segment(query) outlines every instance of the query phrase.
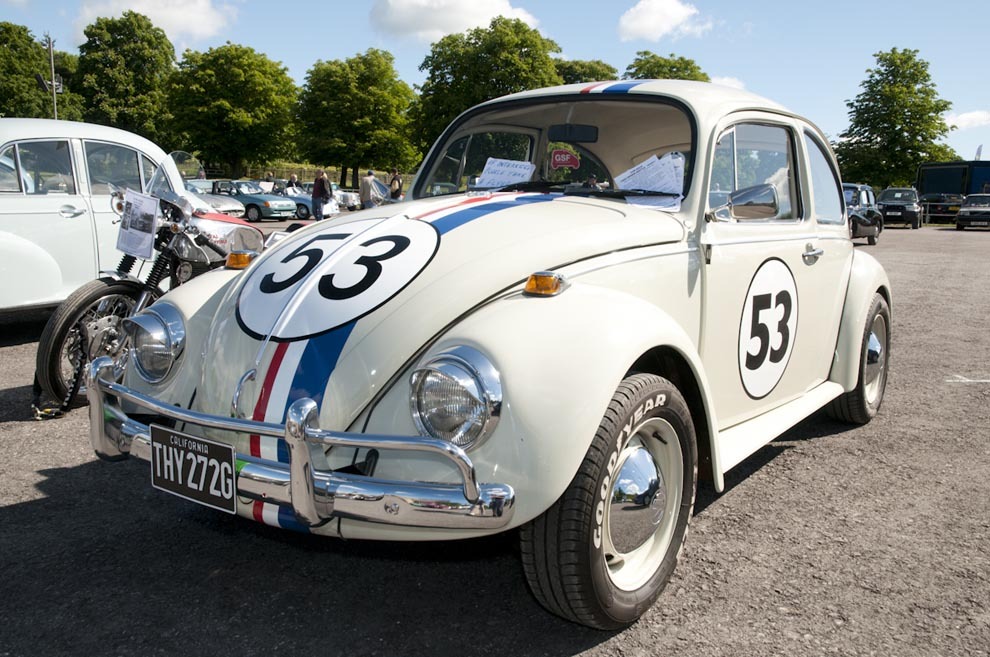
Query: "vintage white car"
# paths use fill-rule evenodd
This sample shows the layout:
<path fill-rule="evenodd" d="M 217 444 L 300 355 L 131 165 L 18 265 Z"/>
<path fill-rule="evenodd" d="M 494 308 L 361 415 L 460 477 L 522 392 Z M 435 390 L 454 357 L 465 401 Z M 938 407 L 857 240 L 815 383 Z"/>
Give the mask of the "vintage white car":
<path fill-rule="evenodd" d="M 518 529 L 524 571 L 539 603 L 566 619 L 597 628 L 619 628 L 635 621 L 663 591 L 684 542 L 699 480 L 721 492 L 726 471 L 823 405 L 840 420 L 865 424 L 875 415 L 884 397 L 890 341 L 890 284 L 878 261 L 851 244 L 838 170 L 826 138 L 813 124 L 756 95 L 709 84 L 677 81 L 621 81 L 529 91 L 487 102 L 464 113 L 438 138 L 410 189 L 411 201 L 343 216 L 296 231 L 242 269 L 204 275 L 170 293 L 128 323 L 130 351 L 117 361 L 97 359 L 88 372 L 92 445 L 106 459 L 134 457 L 150 462 L 151 485 L 195 502 L 278 527 L 354 539 L 413 540 L 459 539 Z"/>

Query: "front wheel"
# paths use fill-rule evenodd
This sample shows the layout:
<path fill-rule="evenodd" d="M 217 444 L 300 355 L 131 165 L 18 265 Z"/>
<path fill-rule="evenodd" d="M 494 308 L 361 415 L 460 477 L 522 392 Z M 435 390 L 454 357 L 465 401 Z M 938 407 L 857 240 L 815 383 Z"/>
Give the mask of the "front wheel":
<path fill-rule="evenodd" d="M 911 229 L 918 229 L 920 226 L 920 220 L 917 216 L 911 220 Z"/>
<path fill-rule="evenodd" d="M 253 223 L 261 220 L 262 216 L 261 212 L 259 207 L 254 205 L 248 205 L 246 208 L 246 220 Z"/>
<path fill-rule="evenodd" d="M 839 420 L 856 424 L 866 424 L 875 416 L 881 405 L 884 396 L 889 363 L 889 349 L 891 332 L 890 323 L 890 311 L 886 300 L 879 294 L 875 294 L 865 323 L 860 352 L 860 359 L 858 380 L 854 389 L 841 395 L 830 403 L 826 408 L 828 415 Z"/>
<path fill-rule="evenodd" d="M 568 620 L 599 629 L 619 629 L 636 621 L 657 598 L 672 575 L 685 538 L 693 507 L 697 476 L 697 451 L 693 423 L 685 399 L 672 383 L 656 375 L 638 374 L 625 378 L 615 393 L 582 464 L 566 491 L 546 512 L 520 529 L 520 546 L 525 575 L 537 600 L 549 611 Z"/>
<path fill-rule="evenodd" d="M 79 385 L 73 398 L 69 399 L 76 377 L 82 375 L 82 368 L 96 357 L 104 355 L 115 356 L 123 345 L 122 319 L 130 315 L 143 288 L 140 282 L 102 278 L 87 283 L 76 290 L 58 307 L 47 323 L 40 338 L 36 360 L 36 371 L 38 382 L 44 391 L 55 400 L 60 400 L 65 407 L 83 402 L 84 389 Z"/>

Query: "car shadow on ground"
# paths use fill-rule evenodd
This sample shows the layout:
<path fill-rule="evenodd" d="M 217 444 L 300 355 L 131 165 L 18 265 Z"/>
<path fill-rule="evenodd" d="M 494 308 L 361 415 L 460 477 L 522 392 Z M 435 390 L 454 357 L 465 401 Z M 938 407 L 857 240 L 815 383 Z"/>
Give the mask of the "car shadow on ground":
<path fill-rule="evenodd" d="M 150 488 L 146 465 L 136 462 L 113 464 L 95 461 L 78 466 L 41 470 L 36 488 L 44 497 L 0 507 L 0 568 L 4 574 L 4 595 L 0 597 L 0 617 L 5 618 L 0 654 L 134 655 L 281 654 L 324 652 L 339 655 L 572 655 L 594 647 L 615 634 L 585 629 L 544 612 L 527 589 L 517 554 L 515 532 L 480 540 L 417 544 L 351 541 L 291 533 L 199 507 Z"/>
<path fill-rule="evenodd" d="M 0 347 L 14 346 L 38 341 L 51 314 L 52 310 L 40 311 L 27 311 L 15 314 L 4 315 L 0 314 Z"/>

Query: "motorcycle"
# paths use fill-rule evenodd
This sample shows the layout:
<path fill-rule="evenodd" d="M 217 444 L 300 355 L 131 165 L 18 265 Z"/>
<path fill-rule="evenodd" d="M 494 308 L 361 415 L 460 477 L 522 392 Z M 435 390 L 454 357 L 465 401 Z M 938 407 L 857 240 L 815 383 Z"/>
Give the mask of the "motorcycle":
<path fill-rule="evenodd" d="M 75 404 L 82 404 L 85 398 L 82 382 L 85 366 L 99 355 L 115 357 L 123 348 L 122 320 L 144 309 L 164 294 L 166 289 L 172 289 L 206 272 L 223 266 L 231 251 L 262 251 L 264 237 L 261 231 L 240 219 L 216 213 L 183 191 L 177 193 L 172 190 L 188 171 L 199 172 L 199 163 L 188 153 L 176 152 L 155 172 L 149 187 L 157 205 L 157 223 L 152 236 L 155 256 L 144 280 L 134 273 L 141 259 L 125 252 L 116 270 L 101 272 L 101 276 L 75 290 L 56 310 L 47 323 L 39 341 L 32 404 L 36 420 L 58 417 Z M 131 229 L 124 221 L 126 205 L 124 190 L 115 189 L 111 197 L 114 211 L 121 216 L 120 231 Z M 59 402 L 57 408 L 42 404 L 43 392 Z"/>

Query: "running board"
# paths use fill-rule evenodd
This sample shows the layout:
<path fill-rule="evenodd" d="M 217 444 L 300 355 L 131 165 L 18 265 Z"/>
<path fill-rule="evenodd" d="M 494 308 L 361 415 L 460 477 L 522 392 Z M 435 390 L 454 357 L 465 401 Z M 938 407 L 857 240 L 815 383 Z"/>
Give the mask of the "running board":
<path fill-rule="evenodd" d="M 841 384 L 827 381 L 776 409 L 722 431 L 718 434 L 719 465 L 723 474 L 784 432 L 821 408 L 844 392 Z"/>

